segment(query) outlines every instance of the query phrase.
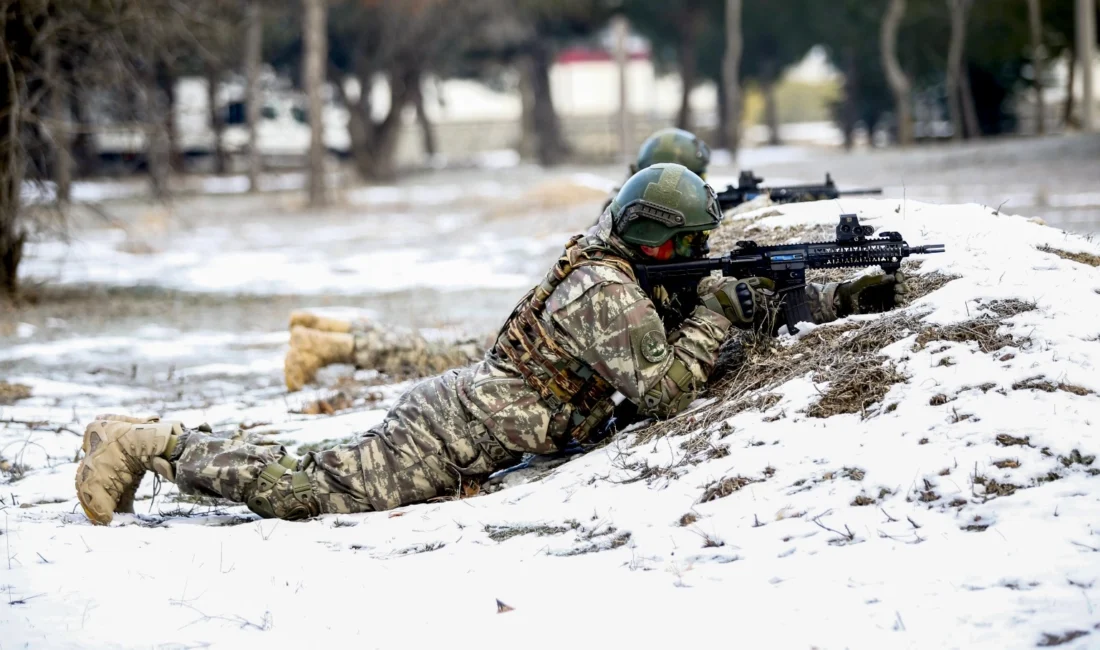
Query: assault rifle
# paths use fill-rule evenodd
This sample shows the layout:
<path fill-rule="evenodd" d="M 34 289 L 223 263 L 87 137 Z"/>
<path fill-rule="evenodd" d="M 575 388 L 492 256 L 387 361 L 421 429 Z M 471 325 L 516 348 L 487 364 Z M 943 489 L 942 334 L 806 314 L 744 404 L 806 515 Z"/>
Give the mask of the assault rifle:
<path fill-rule="evenodd" d="M 838 190 L 830 174 L 826 173 L 825 184 L 815 185 L 800 185 L 769 187 L 762 187 L 763 178 L 755 176 L 751 170 L 741 171 L 736 188 L 731 185 L 716 195 L 722 211 L 730 209 L 761 195 L 768 195 L 773 203 L 787 203 L 833 199 L 847 195 L 882 194 L 882 188 L 847 190 Z"/>
<path fill-rule="evenodd" d="M 840 215 L 835 241 L 767 246 L 761 246 L 752 241 L 739 241 L 733 250 L 719 257 L 689 261 L 635 266 L 636 276 L 641 287 L 649 294 L 654 286 L 662 286 L 671 292 L 693 290 L 703 278 L 718 270 L 724 276 L 737 278 L 766 277 L 774 282 L 788 329 L 792 334 L 797 333 L 797 323 L 813 321 L 807 301 L 805 273 L 807 269 L 856 268 L 878 265 L 888 274 L 898 270 L 903 259 L 916 254 L 942 253 L 945 249 L 943 244 L 909 245 L 898 232 L 882 232 L 875 238 L 873 227 L 861 225 L 854 214 Z"/>

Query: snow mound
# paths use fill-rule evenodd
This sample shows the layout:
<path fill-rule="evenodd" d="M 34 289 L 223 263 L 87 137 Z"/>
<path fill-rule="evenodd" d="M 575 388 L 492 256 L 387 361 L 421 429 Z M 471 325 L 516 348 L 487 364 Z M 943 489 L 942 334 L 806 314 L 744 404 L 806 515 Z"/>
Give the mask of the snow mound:
<path fill-rule="evenodd" d="M 172 488 L 154 499 L 148 481 L 139 492 L 136 515 L 119 515 L 109 529 L 88 525 L 71 491 L 78 436 L 39 429 L 57 451 L 13 469 L 19 449 L 46 443 L 21 424 L 0 429 L 3 530 L 0 583 L 11 606 L 0 609 L 0 637 L 9 642 L 62 647 L 285 646 L 354 641 L 363 647 L 483 647 L 501 644 L 556 648 L 582 634 L 582 647 L 710 647 L 717 638 L 748 647 L 820 648 L 1086 648 L 1100 643 L 1100 530 L 1096 515 L 1100 492 L 1100 397 L 1100 289 L 1099 246 L 1083 238 L 979 206 L 939 206 L 899 201 L 847 200 L 765 208 L 727 219 L 728 236 L 780 239 L 832 227 L 841 211 L 857 213 L 864 224 L 900 232 L 912 243 L 945 243 L 947 251 L 909 267 L 919 296 L 897 313 L 852 318 L 815 328 L 798 339 L 755 344 L 739 351 L 756 379 L 732 366 L 713 392 L 675 420 L 629 431 L 606 446 L 556 467 L 535 468 L 490 494 L 353 516 L 325 516 L 306 522 L 257 521 L 246 509 L 179 498 Z M 234 427 L 246 420 L 291 449 L 348 435 L 375 421 L 398 391 L 386 387 L 370 410 L 309 418 L 270 392 L 249 402 L 164 412 L 164 416 Z M 0 419 L 69 416 L 61 390 L 56 402 L 6 408 Z M 587 619 L 586 630 L 546 630 L 547 619 Z M 72 419 L 87 419 L 94 412 L 73 406 Z"/>

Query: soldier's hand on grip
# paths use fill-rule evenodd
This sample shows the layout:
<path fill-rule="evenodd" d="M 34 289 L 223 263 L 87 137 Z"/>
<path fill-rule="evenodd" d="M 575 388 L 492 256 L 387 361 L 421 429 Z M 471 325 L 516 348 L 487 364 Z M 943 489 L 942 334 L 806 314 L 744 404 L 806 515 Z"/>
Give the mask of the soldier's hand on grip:
<path fill-rule="evenodd" d="M 854 281 L 842 283 L 837 289 L 838 301 L 838 314 L 842 317 L 853 314 L 880 313 L 894 308 L 902 304 L 908 291 L 905 275 L 899 270 L 892 274 L 863 276 Z"/>
<path fill-rule="evenodd" d="M 774 291 L 775 285 L 770 279 L 758 277 L 742 279 L 707 277 L 700 282 L 698 289 L 704 306 L 711 310 L 722 314 L 737 327 L 748 330 L 753 326 L 754 320 L 766 312 L 766 296 L 761 290 Z"/>

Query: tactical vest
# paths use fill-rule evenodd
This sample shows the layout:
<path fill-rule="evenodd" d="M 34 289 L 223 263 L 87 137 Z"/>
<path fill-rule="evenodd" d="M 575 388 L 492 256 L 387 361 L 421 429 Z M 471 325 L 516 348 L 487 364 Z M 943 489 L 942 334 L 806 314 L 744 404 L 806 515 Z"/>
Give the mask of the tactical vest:
<path fill-rule="evenodd" d="M 542 399 L 553 411 L 569 417 L 567 428 L 569 437 L 583 443 L 594 428 L 611 414 L 614 408 L 611 397 L 616 390 L 582 360 L 574 357 L 557 342 L 548 328 L 553 327 L 543 320 L 546 301 L 557 286 L 573 271 L 584 266 L 602 266 L 616 269 L 635 281 L 635 274 L 629 262 L 607 251 L 606 244 L 576 234 L 566 245 L 563 253 L 539 285 L 530 290 L 519 302 L 498 335 L 493 352 L 510 360 L 523 376 L 527 385 L 538 393 Z M 545 374 L 536 373 L 534 368 L 540 368 Z"/>

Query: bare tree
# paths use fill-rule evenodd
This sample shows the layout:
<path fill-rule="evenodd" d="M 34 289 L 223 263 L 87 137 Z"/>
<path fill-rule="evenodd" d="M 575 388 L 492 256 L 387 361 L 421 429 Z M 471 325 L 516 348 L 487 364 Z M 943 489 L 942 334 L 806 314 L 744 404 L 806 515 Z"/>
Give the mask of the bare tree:
<path fill-rule="evenodd" d="M 218 92 L 223 74 L 223 68 L 217 60 L 208 60 L 205 66 L 207 89 L 207 105 L 213 140 L 211 153 L 214 159 L 214 174 L 223 174 L 227 173 L 227 160 L 223 145 L 223 138 L 225 126 L 225 119 L 224 112 L 218 102 Z"/>
<path fill-rule="evenodd" d="M 54 43 L 44 45 L 46 62 L 45 67 L 46 81 L 50 88 L 50 122 L 49 132 L 52 145 L 51 165 L 56 186 L 56 195 L 59 203 L 66 203 L 70 200 L 72 179 L 72 151 L 69 120 L 68 97 L 63 75 L 60 68 L 60 47 Z"/>
<path fill-rule="evenodd" d="M 1033 73 L 1033 83 L 1036 99 L 1037 134 L 1043 135 L 1046 131 L 1046 117 L 1045 104 L 1043 96 L 1043 82 L 1042 78 L 1045 62 L 1043 52 L 1042 33 L 1041 0 L 1027 0 L 1028 8 L 1031 54 Z"/>
<path fill-rule="evenodd" d="M 736 154 L 740 144 L 741 103 L 742 104 L 739 72 L 743 46 L 741 19 L 742 11 L 742 0 L 726 0 L 726 47 L 722 66 L 724 103 L 726 132 L 724 136 L 729 150 Z"/>
<path fill-rule="evenodd" d="M 882 21 L 880 32 L 880 44 L 882 60 L 888 83 L 894 96 L 897 125 L 898 141 L 900 145 L 907 146 L 913 143 L 913 132 L 911 94 L 911 82 L 901 66 L 897 53 L 897 40 L 898 32 L 906 10 L 906 0 L 890 0 Z"/>
<path fill-rule="evenodd" d="M 947 108 L 952 120 L 953 138 L 960 141 L 964 137 L 979 137 L 981 133 L 978 124 L 978 115 L 974 102 L 974 96 L 970 91 L 970 80 L 966 62 L 966 38 L 967 24 L 972 0 L 947 0 L 947 9 L 952 20 L 952 35 L 947 50 Z"/>
<path fill-rule="evenodd" d="M 953 131 L 952 138 L 960 141 L 964 136 L 964 131 L 959 93 L 959 78 L 961 71 L 961 61 L 965 36 L 965 29 L 962 5 L 965 0 L 946 0 L 950 15 L 951 29 L 946 68 L 946 101 Z"/>
<path fill-rule="evenodd" d="M 258 132 L 262 101 L 259 84 L 259 78 L 262 61 L 262 40 L 263 30 L 261 8 L 261 0 L 247 0 L 246 13 L 245 65 L 246 79 L 246 118 L 249 136 L 248 161 L 249 192 L 259 192 L 259 182 L 262 166 Z"/>
<path fill-rule="evenodd" d="M 675 27 L 678 33 L 679 45 L 677 50 L 681 87 L 681 102 L 677 118 L 677 126 L 682 129 L 689 130 L 693 129 L 690 101 L 690 95 L 696 84 L 698 76 L 698 55 L 697 44 L 705 16 L 704 8 L 698 0 L 685 0 L 679 5 L 678 17 Z"/>
<path fill-rule="evenodd" d="M 308 108 L 311 136 L 309 156 L 309 203 L 314 207 L 324 205 L 326 201 L 325 186 L 325 153 L 323 135 L 323 108 L 322 87 L 324 83 L 327 53 L 327 0 L 303 0 L 305 4 L 303 35 L 305 53 L 303 74 L 308 98 Z"/>
<path fill-rule="evenodd" d="M 1094 121 L 1095 102 L 1094 89 L 1094 66 L 1096 46 L 1096 9 L 1095 0 L 1077 0 L 1075 7 L 1076 27 L 1076 53 L 1080 59 L 1079 64 L 1082 81 L 1082 91 L 1081 128 L 1086 132 L 1091 132 L 1096 128 Z"/>
<path fill-rule="evenodd" d="M 622 162 L 628 162 L 632 157 L 632 131 L 629 98 L 628 74 L 629 54 L 627 40 L 629 33 L 629 23 L 626 17 L 621 13 L 614 16 L 612 20 L 612 31 L 614 38 L 615 57 L 618 74 L 618 107 L 619 157 Z"/>

